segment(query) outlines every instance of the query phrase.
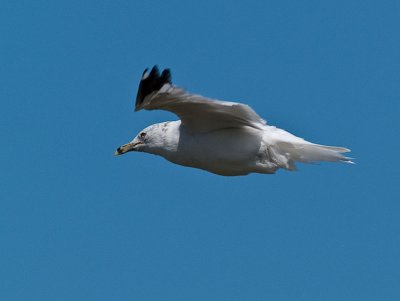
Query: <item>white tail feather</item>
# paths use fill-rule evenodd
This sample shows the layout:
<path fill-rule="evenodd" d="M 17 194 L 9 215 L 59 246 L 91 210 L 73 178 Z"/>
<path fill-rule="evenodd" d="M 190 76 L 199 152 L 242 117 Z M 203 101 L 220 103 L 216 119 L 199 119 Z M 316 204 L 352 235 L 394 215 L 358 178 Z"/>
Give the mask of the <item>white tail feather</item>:
<path fill-rule="evenodd" d="M 348 163 L 353 163 L 350 158 L 343 156 L 342 153 L 350 152 L 348 148 L 321 145 L 310 143 L 304 140 L 300 143 L 279 142 L 273 146 L 272 152 L 272 156 L 276 161 L 280 165 L 285 168 L 291 170 L 295 169 L 295 162 L 311 163 L 314 162 L 323 161 L 336 162 L 340 161 Z"/>

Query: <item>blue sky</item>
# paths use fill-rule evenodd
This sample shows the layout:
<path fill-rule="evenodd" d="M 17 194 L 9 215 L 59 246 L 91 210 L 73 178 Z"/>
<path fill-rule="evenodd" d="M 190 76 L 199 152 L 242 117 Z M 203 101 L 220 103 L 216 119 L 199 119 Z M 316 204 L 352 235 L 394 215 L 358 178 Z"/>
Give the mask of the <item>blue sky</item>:
<path fill-rule="evenodd" d="M 398 129 L 400 86 L 399 1 L 238 1 L 230 3 L 223 1 L 39 1 L 3 1 L 0 12 L 1 53 L 0 60 L 0 125 L 2 140 L 0 163 L 0 300 L 400 300 L 400 220 L 398 151 L 400 147 Z M 114 158 L 115 147 L 127 142 L 147 125 L 177 118 L 166 112 L 133 112 L 133 104 L 142 70 L 155 64 L 172 69 L 174 82 L 190 91 L 211 97 L 248 103 L 268 122 L 314 142 L 352 148 L 357 165 L 338 164 L 300 165 L 298 172 L 279 171 L 276 175 L 251 175 L 244 177 L 223 177 L 171 164 L 159 157 L 136 152 Z"/>

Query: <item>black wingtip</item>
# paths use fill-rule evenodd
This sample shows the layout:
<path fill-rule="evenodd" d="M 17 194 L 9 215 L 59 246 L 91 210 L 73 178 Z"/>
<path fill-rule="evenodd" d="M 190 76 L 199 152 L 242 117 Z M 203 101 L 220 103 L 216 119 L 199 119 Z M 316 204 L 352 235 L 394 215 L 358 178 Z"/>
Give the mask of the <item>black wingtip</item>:
<path fill-rule="evenodd" d="M 169 69 L 164 69 L 160 75 L 157 65 L 155 65 L 149 73 L 147 68 L 145 69 L 142 75 L 141 81 L 139 85 L 136 101 L 135 109 L 138 110 L 143 101 L 146 96 L 155 91 L 158 91 L 163 85 L 168 83 L 172 85 L 172 80 L 171 73 Z"/>

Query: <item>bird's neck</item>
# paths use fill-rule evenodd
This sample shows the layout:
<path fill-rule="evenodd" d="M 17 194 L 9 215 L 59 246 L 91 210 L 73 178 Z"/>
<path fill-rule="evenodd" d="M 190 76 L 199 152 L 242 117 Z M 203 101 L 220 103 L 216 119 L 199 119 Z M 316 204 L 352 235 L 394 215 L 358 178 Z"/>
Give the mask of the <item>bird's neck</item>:
<path fill-rule="evenodd" d="M 160 134 L 155 144 L 152 148 L 148 150 L 148 152 L 157 155 L 159 155 L 167 159 L 168 159 L 176 153 L 178 147 L 180 134 L 179 127 L 180 129 L 180 121 L 170 121 L 164 122 L 159 124 Z"/>

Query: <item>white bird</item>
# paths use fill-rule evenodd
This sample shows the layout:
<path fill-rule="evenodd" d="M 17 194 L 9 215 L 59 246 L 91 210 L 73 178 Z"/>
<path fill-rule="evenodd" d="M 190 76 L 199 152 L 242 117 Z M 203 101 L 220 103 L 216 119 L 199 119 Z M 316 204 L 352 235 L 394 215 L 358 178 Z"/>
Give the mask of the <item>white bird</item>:
<path fill-rule="evenodd" d="M 321 145 L 309 142 L 277 127 L 268 125 L 252 108 L 245 104 L 209 99 L 199 95 L 189 94 L 184 90 L 172 84 L 170 69 L 164 69 L 160 76 L 159 69 L 155 65 L 149 73 L 147 68 L 143 73 L 136 100 L 135 111 L 143 109 L 150 110 L 159 109 L 174 112 L 181 120 L 164 122 L 151 125 L 143 130 L 130 142 L 116 149 L 115 155 L 120 155 L 130 151 L 139 151 L 159 155 L 172 162 L 180 165 L 202 169 L 219 175 L 230 176 L 245 175 L 251 173 L 273 174 L 279 168 L 295 171 L 295 162 L 338 161 L 352 163 L 350 159 L 340 154 L 351 151 L 347 148 Z"/>

